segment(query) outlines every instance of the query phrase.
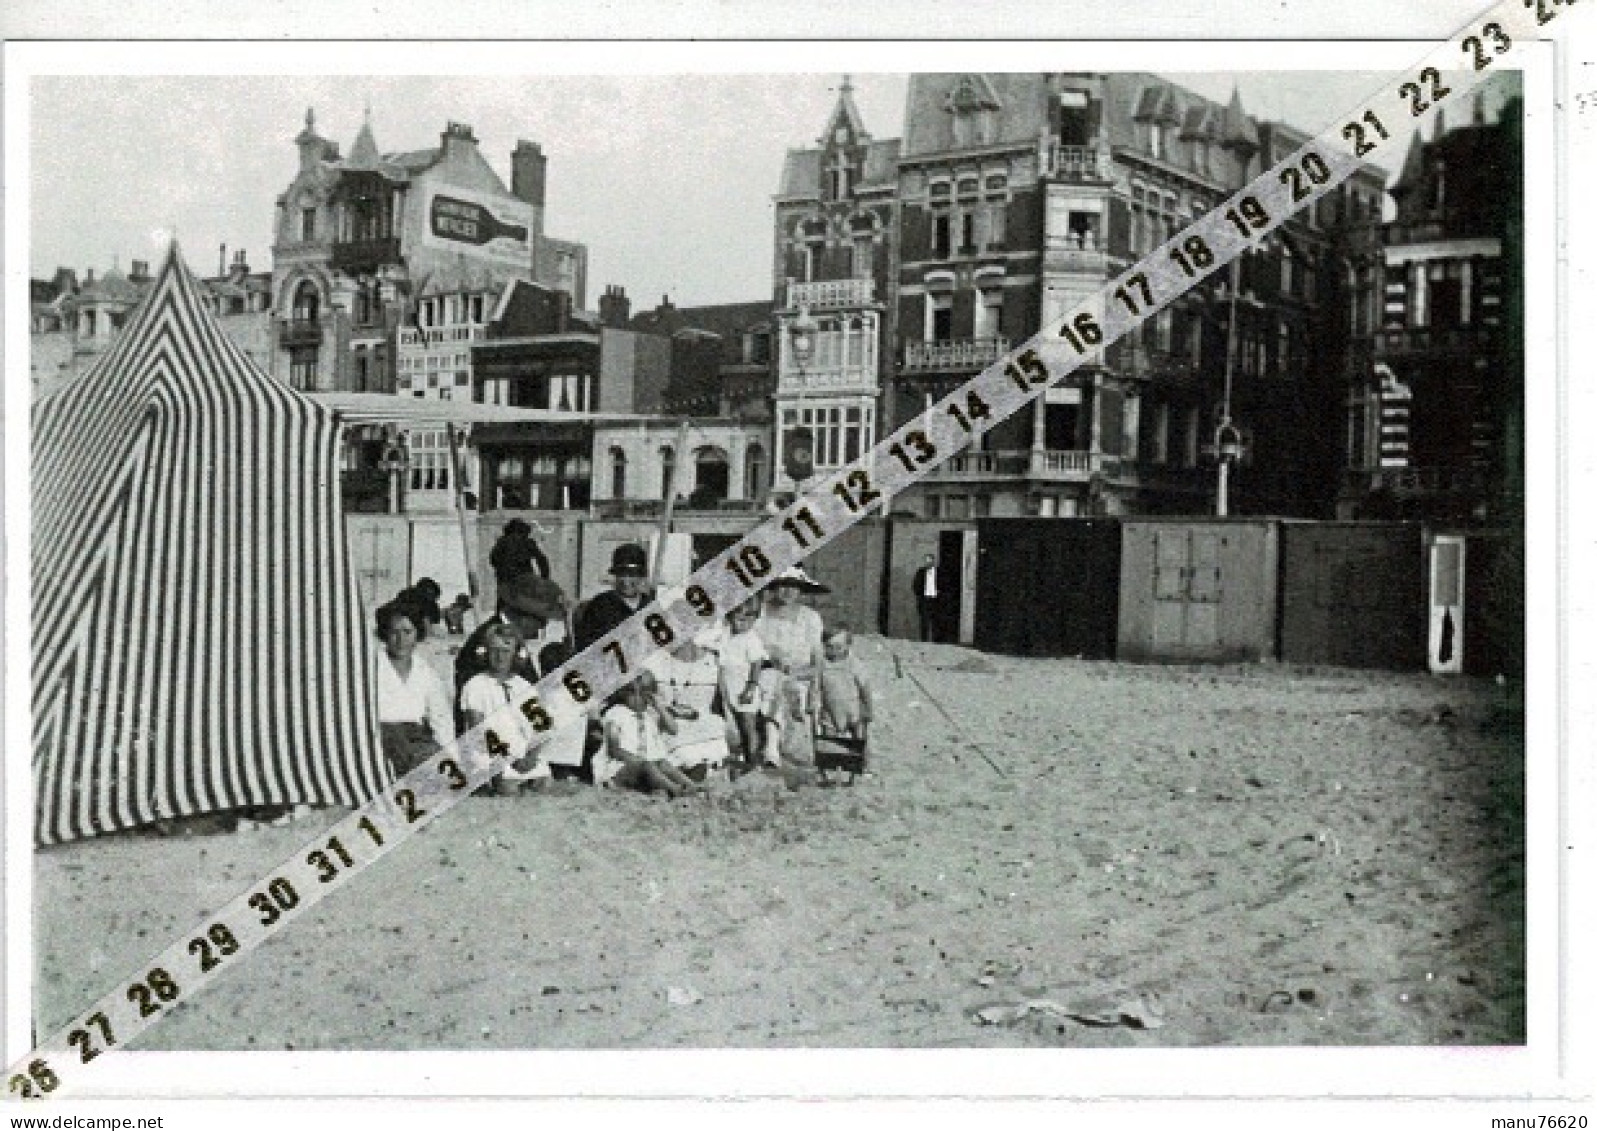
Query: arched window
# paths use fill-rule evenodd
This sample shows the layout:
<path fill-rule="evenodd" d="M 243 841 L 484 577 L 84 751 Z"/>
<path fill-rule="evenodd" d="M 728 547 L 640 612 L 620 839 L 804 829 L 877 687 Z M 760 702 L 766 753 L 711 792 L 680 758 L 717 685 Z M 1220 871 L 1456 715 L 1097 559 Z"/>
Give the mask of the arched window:
<path fill-rule="evenodd" d="M 612 447 L 609 452 L 610 470 L 610 496 L 614 499 L 625 499 L 627 485 L 626 480 L 627 459 L 625 451 L 618 447 Z"/>
<path fill-rule="evenodd" d="M 319 296 L 315 285 L 309 280 L 304 280 L 296 287 L 292 307 L 294 321 L 316 321 L 319 316 Z"/>
<path fill-rule="evenodd" d="M 755 500 L 763 494 L 766 462 L 763 447 L 757 443 L 752 443 L 746 450 L 744 460 L 744 499 Z"/>
<path fill-rule="evenodd" d="M 673 493 L 680 493 L 680 484 L 675 483 L 675 451 L 669 444 L 660 448 L 659 453 L 661 472 L 661 488 L 662 498 L 670 498 Z"/>
<path fill-rule="evenodd" d="M 713 508 L 730 495 L 730 471 L 727 453 L 719 447 L 707 446 L 694 452 L 695 484 L 691 497 L 696 506 L 703 508 Z"/>

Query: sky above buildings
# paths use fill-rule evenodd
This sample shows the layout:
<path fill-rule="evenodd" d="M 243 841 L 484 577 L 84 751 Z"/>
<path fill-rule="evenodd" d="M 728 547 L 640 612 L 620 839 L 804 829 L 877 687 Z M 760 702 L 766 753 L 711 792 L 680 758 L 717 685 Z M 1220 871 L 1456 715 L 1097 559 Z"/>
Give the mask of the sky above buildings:
<path fill-rule="evenodd" d="M 296 136 L 313 107 L 318 131 L 348 152 L 368 106 L 378 145 L 385 152 L 433 147 L 447 121 L 470 123 L 486 157 L 508 184 L 510 151 L 522 137 L 540 143 L 549 159 L 546 232 L 590 247 L 589 307 L 608 284 L 624 285 L 637 312 L 667 296 L 679 305 L 758 300 L 772 295 L 772 203 L 786 150 L 814 145 L 836 101 L 840 74 L 673 74 L 435 77 L 414 76 L 122 75 L 36 76 L 30 83 L 30 269 L 35 277 L 49 277 L 59 265 L 101 272 L 115 263 L 159 259 L 167 234 L 174 231 L 192 267 L 207 275 L 218 269 L 220 245 L 245 250 L 253 270 L 270 268 L 274 204 L 297 170 Z M 1316 131 L 1387 81 L 1382 72 L 1182 72 L 1148 66 L 1201 94 L 1224 101 L 1236 84 L 1250 113 Z M 855 99 L 868 129 L 879 139 L 902 135 L 906 74 L 854 74 Z M 1407 123 L 1394 123 L 1394 142 L 1379 157 L 1395 173 L 1407 143 Z"/>

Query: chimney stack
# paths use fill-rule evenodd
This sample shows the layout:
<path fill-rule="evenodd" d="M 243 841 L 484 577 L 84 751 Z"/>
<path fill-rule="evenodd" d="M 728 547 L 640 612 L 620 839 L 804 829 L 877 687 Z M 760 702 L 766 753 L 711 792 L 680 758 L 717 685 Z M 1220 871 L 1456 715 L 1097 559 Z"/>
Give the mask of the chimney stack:
<path fill-rule="evenodd" d="M 313 170 L 319 162 L 328 156 L 329 144 L 316 132 L 314 109 L 307 109 L 305 117 L 305 127 L 296 138 L 295 142 L 300 152 L 301 172 Z"/>
<path fill-rule="evenodd" d="M 512 154 L 512 194 L 537 208 L 545 207 L 546 198 L 547 158 L 543 155 L 540 144 L 525 140 L 519 140 Z"/>
<path fill-rule="evenodd" d="M 132 260 L 132 269 L 129 278 L 131 282 L 138 283 L 142 283 L 149 280 L 149 268 L 148 261 L 136 260 Z"/>
<path fill-rule="evenodd" d="M 228 267 L 227 254 L 227 246 L 224 242 L 219 245 L 219 259 L 218 276 L 226 276 Z"/>
<path fill-rule="evenodd" d="M 468 124 L 456 122 L 448 122 L 441 136 L 441 146 L 443 155 L 446 159 L 455 153 L 467 148 L 475 149 L 477 141 L 472 127 Z"/>
<path fill-rule="evenodd" d="M 605 291 L 599 302 L 599 313 L 601 325 L 612 328 L 625 329 L 630 321 L 630 301 L 625 292 L 624 287 L 612 284 L 606 286 Z"/>

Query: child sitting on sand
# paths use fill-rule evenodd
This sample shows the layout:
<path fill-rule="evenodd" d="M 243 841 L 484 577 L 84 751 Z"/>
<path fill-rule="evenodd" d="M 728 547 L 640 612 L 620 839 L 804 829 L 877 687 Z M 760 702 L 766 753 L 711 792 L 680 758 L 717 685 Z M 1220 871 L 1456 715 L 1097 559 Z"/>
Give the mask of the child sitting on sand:
<path fill-rule="evenodd" d="M 719 646 L 720 685 L 722 702 L 731 711 L 739 737 L 745 771 L 759 766 L 765 759 L 762 693 L 759 676 L 770 660 L 761 637 L 753 631 L 760 609 L 759 599 L 755 596 L 733 610 L 727 617 L 729 632 Z"/>
<path fill-rule="evenodd" d="M 826 769 L 848 769 L 852 785 L 856 775 L 865 773 L 869 726 L 873 716 L 873 694 L 868 678 L 851 652 L 852 634 L 847 627 L 839 625 L 827 628 L 823 634 L 823 658 L 817 677 L 816 758 L 824 782 Z"/>
<path fill-rule="evenodd" d="M 509 748 L 510 765 L 492 782 L 500 796 L 514 796 L 525 784 L 537 790 L 545 787 L 552 772 L 535 747 L 538 736 L 529 723 L 517 713 L 504 711 L 507 706 L 520 703 L 533 693 L 532 685 L 514 671 L 514 664 L 524 641 L 517 626 L 508 623 L 491 626 L 484 637 L 489 670 L 474 675 L 461 689 L 459 704 L 468 730 L 474 729 L 490 717 L 494 718 L 496 732 Z"/>
<path fill-rule="evenodd" d="M 597 782 L 619 788 L 633 788 L 648 792 L 660 790 L 672 798 L 701 791 L 703 787 L 696 784 L 668 761 L 662 731 L 675 733 L 676 721 L 661 702 L 654 676 L 646 671 L 614 694 L 602 717 L 605 735 L 605 751 L 602 759 L 596 759 L 595 776 Z"/>
<path fill-rule="evenodd" d="M 673 648 L 650 657 L 644 665 L 655 678 L 664 710 L 676 721 L 675 732 L 664 735 L 667 760 L 696 781 L 702 781 L 705 774 L 722 766 L 729 757 L 727 722 L 722 706 L 725 697 L 720 692 L 720 665 L 717 653 L 723 634 L 715 627 L 683 640 Z"/>

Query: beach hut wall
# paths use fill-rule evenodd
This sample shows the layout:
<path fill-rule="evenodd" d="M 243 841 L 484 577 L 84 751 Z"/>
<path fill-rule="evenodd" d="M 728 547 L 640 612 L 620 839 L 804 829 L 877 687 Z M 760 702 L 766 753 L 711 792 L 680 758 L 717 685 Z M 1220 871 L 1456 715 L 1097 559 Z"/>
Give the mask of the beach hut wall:
<path fill-rule="evenodd" d="M 1255 662 L 1278 656 L 1280 519 L 1251 518 L 1126 518 L 1123 525 L 1121 597 L 1117 659 L 1132 662 Z"/>
<path fill-rule="evenodd" d="M 978 568 L 975 629 L 975 645 L 983 650 L 1020 655 L 1076 656 L 1089 659 L 1113 659 L 1116 647 L 1120 601 L 1121 525 L 1118 518 L 1005 517 L 978 521 Z"/>
<path fill-rule="evenodd" d="M 1281 528 L 1281 658 L 1286 662 L 1397 670 L 1419 670 L 1425 666 L 1425 602 L 1422 527 L 1415 523 L 1337 522 L 1285 522 Z"/>

